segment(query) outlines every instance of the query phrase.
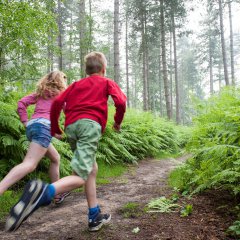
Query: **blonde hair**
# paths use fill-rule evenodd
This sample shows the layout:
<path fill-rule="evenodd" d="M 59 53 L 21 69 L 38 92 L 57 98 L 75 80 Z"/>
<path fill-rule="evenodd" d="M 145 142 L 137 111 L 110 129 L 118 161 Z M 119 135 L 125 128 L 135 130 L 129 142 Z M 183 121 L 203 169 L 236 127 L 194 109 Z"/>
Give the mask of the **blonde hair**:
<path fill-rule="evenodd" d="M 51 98 L 58 95 L 59 94 L 67 88 L 67 78 L 65 74 L 63 72 L 59 71 L 52 71 L 39 80 L 36 87 L 36 93 L 38 97 L 49 98 Z"/>
<path fill-rule="evenodd" d="M 92 52 L 87 55 L 86 55 L 84 59 L 85 61 L 85 70 L 87 75 L 90 75 L 96 73 L 100 73 L 103 69 L 107 67 L 107 62 L 106 58 L 104 54 L 100 52 Z"/>

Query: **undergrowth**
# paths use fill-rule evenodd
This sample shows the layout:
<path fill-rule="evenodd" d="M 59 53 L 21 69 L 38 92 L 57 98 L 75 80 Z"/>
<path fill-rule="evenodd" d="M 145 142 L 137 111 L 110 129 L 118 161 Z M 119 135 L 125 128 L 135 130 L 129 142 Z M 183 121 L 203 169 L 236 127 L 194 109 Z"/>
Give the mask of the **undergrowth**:
<path fill-rule="evenodd" d="M 240 194 L 240 187 L 239 183 L 240 179 L 240 110 L 240 89 L 230 88 L 226 88 L 219 93 L 213 96 L 206 101 L 198 104 L 198 114 L 194 121 L 194 127 L 192 132 L 192 136 L 187 146 L 188 151 L 193 153 L 193 157 L 184 164 L 172 172 L 169 179 L 170 185 L 178 189 L 182 192 L 188 192 L 189 194 L 193 194 L 201 192 L 207 189 L 212 189 L 216 188 L 221 189 L 226 189 L 236 196 Z M 240 232 L 239 224 L 235 224 L 231 229 L 232 232 L 234 228 L 236 233 Z"/>

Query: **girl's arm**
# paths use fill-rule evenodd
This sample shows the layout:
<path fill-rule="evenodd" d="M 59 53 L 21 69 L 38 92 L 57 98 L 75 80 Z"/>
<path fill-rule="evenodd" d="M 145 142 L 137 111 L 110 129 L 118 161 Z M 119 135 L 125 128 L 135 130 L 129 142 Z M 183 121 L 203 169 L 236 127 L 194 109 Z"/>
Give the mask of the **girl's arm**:
<path fill-rule="evenodd" d="M 18 106 L 17 111 L 19 116 L 22 123 L 26 126 L 26 124 L 28 120 L 27 108 L 29 105 L 36 104 L 37 100 L 37 97 L 35 93 L 28 95 L 24 97 L 18 101 Z"/>

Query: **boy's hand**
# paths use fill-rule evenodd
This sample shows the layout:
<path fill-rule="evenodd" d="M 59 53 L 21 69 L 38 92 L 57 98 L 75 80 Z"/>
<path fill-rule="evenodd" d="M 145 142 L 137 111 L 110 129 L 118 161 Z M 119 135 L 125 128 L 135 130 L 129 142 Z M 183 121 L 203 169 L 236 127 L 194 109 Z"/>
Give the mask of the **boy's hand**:
<path fill-rule="evenodd" d="M 116 123 L 113 124 L 113 129 L 118 132 L 120 131 L 121 127 L 121 125 Z"/>
<path fill-rule="evenodd" d="M 63 139 L 62 138 L 62 135 L 60 134 L 56 134 L 55 132 L 54 137 L 57 138 L 59 140 Z"/>

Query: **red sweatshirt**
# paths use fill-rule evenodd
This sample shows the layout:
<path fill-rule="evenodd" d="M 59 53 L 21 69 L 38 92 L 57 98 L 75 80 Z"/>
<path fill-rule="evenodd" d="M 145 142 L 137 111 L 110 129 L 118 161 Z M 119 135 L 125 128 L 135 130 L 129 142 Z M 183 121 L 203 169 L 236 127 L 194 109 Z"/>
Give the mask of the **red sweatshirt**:
<path fill-rule="evenodd" d="M 117 124 L 121 124 L 123 119 L 126 108 L 126 97 L 119 87 L 115 82 L 108 78 L 97 75 L 92 75 L 82 79 L 72 84 L 61 94 L 56 98 L 52 104 L 50 115 L 51 125 L 51 133 L 53 137 L 55 133 L 60 135 L 62 131 L 59 127 L 58 123 L 61 111 L 64 106 L 65 120 L 65 129 L 68 125 L 77 121 L 77 120 L 85 118 L 93 120 L 99 123 L 102 127 L 102 132 L 104 131 L 106 126 L 108 114 L 108 98 L 110 94 L 114 102 L 116 109 L 114 119 Z"/>

